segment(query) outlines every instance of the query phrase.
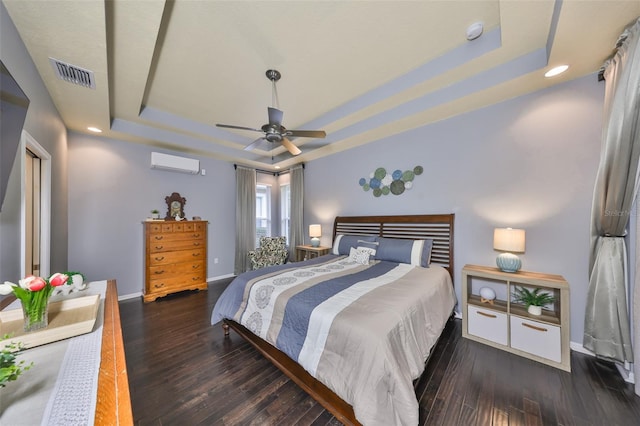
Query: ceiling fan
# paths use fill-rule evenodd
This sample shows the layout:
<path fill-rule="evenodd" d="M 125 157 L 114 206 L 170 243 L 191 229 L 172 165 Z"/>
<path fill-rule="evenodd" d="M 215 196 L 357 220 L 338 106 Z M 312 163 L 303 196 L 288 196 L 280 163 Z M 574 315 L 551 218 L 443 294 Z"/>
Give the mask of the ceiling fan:
<path fill-rule="evenodd" d="M 319 130 L 291 130 L 287 129 L 282 125 L 283 111 L 273 107 L 268 107 L 268 123 L 263 125 L 260 129 L 240 126 L 221 124 L 216 124 L 216 127 L 255 131 L 264 133 L 264 135 L 245 147 L 244 150 L 249 151 L 256 148 L 265 140 L 273 144 L 280 143 L 293 155 L 299 155 L 302 151 L 287 138 L 290 137 L 326 138 L 326 132 Z M 281 73 L 276 70 L 266 70 L 266 77 L 272 82 L 272 104 L 279 106 L 277 100 L 277 94 L 276 83 L 281 77 Z"/>

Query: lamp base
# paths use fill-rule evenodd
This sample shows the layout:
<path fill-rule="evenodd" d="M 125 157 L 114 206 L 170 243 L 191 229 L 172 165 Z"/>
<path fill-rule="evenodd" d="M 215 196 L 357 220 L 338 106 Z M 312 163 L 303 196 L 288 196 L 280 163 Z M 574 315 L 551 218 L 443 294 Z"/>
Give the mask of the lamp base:
<path fill-rule="evenodd" d="M 319 247 L 320 245 L 320 239 L 316 237 L 312 237 L 314 238 L 311 238 L 311 246 L 314 247 Z"/>
<path fill-rule="evenodd" d="M 521 267 L 521 261 L 517 255 L 510 253 L 501 253 L 496 259 L 496 263 L 499 269 L 505 272 L 512 272 L 510 273 L 517 272 Z"/>

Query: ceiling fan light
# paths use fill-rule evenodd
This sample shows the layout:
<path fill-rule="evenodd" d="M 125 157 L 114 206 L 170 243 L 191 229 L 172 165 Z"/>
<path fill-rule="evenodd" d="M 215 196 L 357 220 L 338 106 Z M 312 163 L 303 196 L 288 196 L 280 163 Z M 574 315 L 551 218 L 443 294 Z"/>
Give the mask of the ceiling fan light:
<path fill-rule="evenodd" d="M 254 149 L 264 140 L 271 143 L 280 143 L 294 156 L 301 154 L 301 150 L 287 138 L 287 136 L 317 138 L 325 138 L 326 132 L 319 130 L 288 130 L 282 125 L 283 113 L 278 106 L 276 83 L 282 76 L 277 70 L 267 70 L 266 75 L 269 80 L 271 80 L 273 89 L 273 100 L 274 106 L 267 109 L 269 122 L 263 125 L 260 130 L 247 127 L 223 124 L 216 124 L 217 127 L 263 132 L 264 136 L 254 141 L 242 149 L 249 151 Z"/>

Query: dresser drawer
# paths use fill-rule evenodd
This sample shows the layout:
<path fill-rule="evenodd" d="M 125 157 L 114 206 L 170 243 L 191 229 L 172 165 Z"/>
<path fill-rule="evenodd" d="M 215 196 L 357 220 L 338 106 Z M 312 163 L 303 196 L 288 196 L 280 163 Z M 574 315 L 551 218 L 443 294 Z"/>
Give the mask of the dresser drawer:
<path fill-rule="evenodd" d="M 467 316 L 468 333 L 475 336 L 503 345 L 507 345 L 508 331 L 507 327 L 508 323 L 506 314 L 504 313 L 471 305 L 468 305 Z"/>
<path fill-rule="evenodd" d="M 148 224 L 148 232 L 150 233 L 154 233 L 173 232 L 173 225 L 170 223 L 163 222 L 159 221 L 159 222 Z"/>
<path fill-rule="evenodd" d="M 199 240 L 204 241 L 205 233 L 197 231 L 190 232 L 164 233 L 150 234 L 148 240 L 148 244 L 152 244 L 165 242 L 178 241 Z"/>
<path fill-rule="evenodd" d="M 163 278 L 163 279 L 177 277 L 186 274 L 198 273 L 205 270 L 205 265 L 204 261 L 194 261 L 192 262 L 176 263 L 164 265 L 153 266 L 149 267 L 147 273 L 150 279 L 153 280 Z"/>
<path fill-rule="evenodd" d="M 163 241 L 151 242 L 148 244 L 149 252 L 152 253 L 157 253 L 173 251 L 184 250 L 190 250 L 195 249 L 202 248 L 206 245 L 204 239 L 193 240 L 192 238 L 188 240 L 168 241 Z"/>
<path fill-rule="evenodd" d="M 194 273 L 188 274 L 183 274 L 170 278 L 165 278 L 151 279 L 149 282 L 149 287 L 147 290 L 148 293 L 158 292 L 162 292 L 170 290 L 179 290 L 188 289 L 192 284 L 193 286 L 200 285 L 206 281 L 204 271 Z"/>
<path fill-rule="evenodd" d="M 548 324 L 530 320 L 515 316 L 511 316 L 511 347 L 532 354 L 557 362 L 561 362 L 561 336 L 560 327 Z"/>
<path fill-rule="evenodd" d="M 149 266 L 166 265 L 174 263 L 191 262 L 201 260 L 205 260 L 205 248 L 192 250 L 182 251 L 163 252 L 151 254 L 149 258 Z"/>

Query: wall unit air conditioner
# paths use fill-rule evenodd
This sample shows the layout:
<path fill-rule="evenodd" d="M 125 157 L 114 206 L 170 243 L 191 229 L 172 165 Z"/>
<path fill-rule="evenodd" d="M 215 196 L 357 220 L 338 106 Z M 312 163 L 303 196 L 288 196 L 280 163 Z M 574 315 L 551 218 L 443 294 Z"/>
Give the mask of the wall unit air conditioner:
<path fill-rule="evenodd" d="M 151 152 L 151 168 L 191 174 L 198 174 L 200 169 L 199 164 L 199 160 L 171 155 L 155 152 Z"/>

